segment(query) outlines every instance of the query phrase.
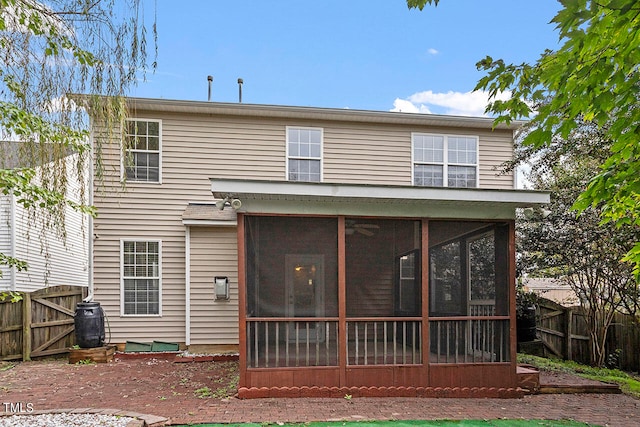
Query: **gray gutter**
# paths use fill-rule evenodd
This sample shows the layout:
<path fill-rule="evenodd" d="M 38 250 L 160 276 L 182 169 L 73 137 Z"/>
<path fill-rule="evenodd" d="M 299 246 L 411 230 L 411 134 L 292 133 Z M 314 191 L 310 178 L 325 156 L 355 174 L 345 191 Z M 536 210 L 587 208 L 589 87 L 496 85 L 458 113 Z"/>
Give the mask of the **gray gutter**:
<path fill-rule="evenodd" d="M 328 108 L 251 104 L 158 99 L 144 98 L 125 98 L 128 107 L 135 115 L 144 112 L 155 112 L 220 115 L 267 118 L 300 119 L 389 124 L 421 126 L 452 126 L 466 128 L 494 129 L 494 123 L 494 119 L 485 117 L 474 117 L 379 111 Z M 520 128 L 526 121 L 514 121 L 509 125 L 502 123 L 495 127 L 497 129 L 514 130 Z"/>
<path fill-rule="evenodd" d="M 469 204 L 490 204 L 509 205 L 513 207 L 529 207 L 542 205 L 550 203 L 550 193 L 543 191 L 521 190 L 480 189 L 402 186 L 393 186 L 346 184 L 311 183 L 255 180 L 243 180 L 210 178 L 211 190 L 215 198 L 221 199 L 228 198 L 237 198 L 241 200 L 271 200 L 319 202 L 324 201 L 359 202 L 370 202 L 374 203 L 389 202 L 400 204 L 422 203 L 427 202 L 448 204 L 452 203 Z"/>

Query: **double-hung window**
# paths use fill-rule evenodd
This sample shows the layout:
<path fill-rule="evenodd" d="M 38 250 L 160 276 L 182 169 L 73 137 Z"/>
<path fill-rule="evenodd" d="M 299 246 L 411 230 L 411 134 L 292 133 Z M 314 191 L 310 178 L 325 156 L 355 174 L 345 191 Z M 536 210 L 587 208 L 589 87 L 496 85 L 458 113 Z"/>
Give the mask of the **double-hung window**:
<path fill-rule="evenodd" d="M 322 146 L 323 132 L 321 128 L 309 128 L 287 127 L 287 179 L 290 181 L 321 182 L 322 158 Z"/>
<path fill-rule="evenodd" d="M 124 154 L 124 178 L 130 182 L 147 182 L 160 183 L 161 159 L 161 122 L 158 120 L 132 119 L 126 121 L 125 131 L 124 135 L 125 139 Z"/>
<path fill-rule="evenodd" d="M 474 188 L 478 186 L 478 138 L 471 136 L 456 136 L 433 134 L 425 134 L 413 133 L 412 138 L 413 162 L 413 184 L 419 186 Z"/>
<path fill-rule="evenodd" d="M 121 314 L 126 315 L 161 315 L 161 242 L 156 240 L 149 241 L 143 240 L 122 240 L 121 245 L 121 275 L 122 279 L 121 298 Z"/>

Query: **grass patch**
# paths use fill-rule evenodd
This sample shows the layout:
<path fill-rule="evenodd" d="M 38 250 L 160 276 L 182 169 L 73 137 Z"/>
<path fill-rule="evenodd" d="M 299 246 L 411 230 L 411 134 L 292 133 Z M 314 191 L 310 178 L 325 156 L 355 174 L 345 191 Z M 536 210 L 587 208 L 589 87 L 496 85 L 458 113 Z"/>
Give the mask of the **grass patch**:
<path fill-rule="evenodd" d="M 299 423 L 269 424 L 271 423 L 221 424 L 200 424 L 190 426 L 192 427 L 264 427 L 268 426 L 301 427 L 423 427 L 421 426 L 431 427 L 535 427 L 600 427 L 596 425 L 566 420 L 515 420 L 501 419 L 499 420 L 463 420 L 459 421 L 451 420 L 412 420 L 400 421 L 396 420 L 390 421 L 371 421 L 367 422 L 349 421 Z"/>
<path fill-rule="evenodd" d="M 640 399 L 640 378 L 620 370 L 616 369 L 600 368 L 583 365 L 573 361 L 568 361 L 551 358 L 546 358 L 523 354 L 518 354 L 518 363 L 526 363 L 535 366 L 540 369 L 570 373 L 586 378 L 599 381 L 619 384 L 623 393 L 631 395 Z"/>
<path fill-rule="evenodd" d="M 0 361 L 0 372 L 8 370 L 14 367 L 16 365 L 13 363 L 4 361 Z"/>
<path fill-rule="evenodd" d="M 219 377 L 213 379 L 211 388 L 207 386 L 199 388 L 194 391 L 195 396 L 202 399 L 211 398 L 222 399 L 230 397 L 236 393 L 239 380 L 239 375 L 236 368 L 236 364 L 232 362 L 225 362 L 221 364 L 222 370 Z M 185 385 L 188 380 L 182 378 L 181 384 Z"/>

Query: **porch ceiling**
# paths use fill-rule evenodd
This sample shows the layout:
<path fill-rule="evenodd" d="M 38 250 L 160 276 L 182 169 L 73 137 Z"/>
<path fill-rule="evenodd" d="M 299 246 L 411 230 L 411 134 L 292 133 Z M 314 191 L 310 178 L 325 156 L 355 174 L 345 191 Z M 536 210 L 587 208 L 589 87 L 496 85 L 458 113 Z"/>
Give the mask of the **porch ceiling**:
<path fill-rule="evenodd" d="M 392 216 L 417 217 L 497 218 L 513 218 L 515 208 L 536 207 L 550 202 L 550 192 L 526 190 L 475 189 L 353 184 L 312 183 L 211 178 L 211 191 L 216 199 L 238 199 L 242 202 L 239 212 L 326 214 Z"/>

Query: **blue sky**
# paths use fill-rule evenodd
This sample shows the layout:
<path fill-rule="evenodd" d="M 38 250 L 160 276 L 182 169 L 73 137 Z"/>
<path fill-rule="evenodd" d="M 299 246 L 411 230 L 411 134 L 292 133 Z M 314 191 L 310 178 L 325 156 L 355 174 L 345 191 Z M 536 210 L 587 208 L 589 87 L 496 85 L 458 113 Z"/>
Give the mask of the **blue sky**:
<path fill-rule="evenodd" d="M 545 48 L 556 48 L 558 40 L 554 25 L 549 23 L 559 8 L 555 0 L 442 0 L 437 7 L 428 6 L 422 11 L 408 9 L 404 0 L 191 0 L 185 1 L 157 0 L 155 11 L 152 0 L 144 0 L 147 16 L 156 13 L 158 29 L 158 69 L 130 93 L 134 96 L 207 101 L 208 92 L 207 75 L 213 75 L 212 101 L 238 102 L 238 77 L 243 78 L 243 103 L 343 108 L 387 111 L 394 110 L 462 115 L 482 115 L 485 102 L 482 94 L 469 94 L 482 74 L 476 70 L 475 63 L 487 55 L 511 62 L 534 61 Z"/>

